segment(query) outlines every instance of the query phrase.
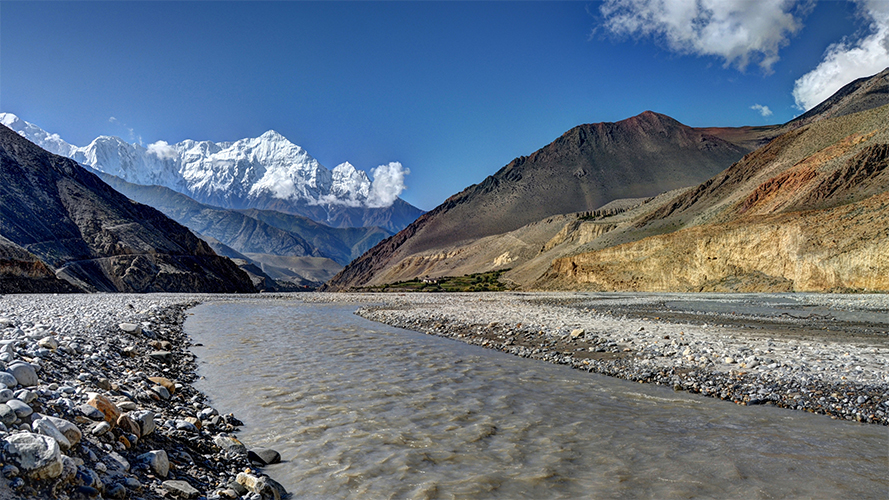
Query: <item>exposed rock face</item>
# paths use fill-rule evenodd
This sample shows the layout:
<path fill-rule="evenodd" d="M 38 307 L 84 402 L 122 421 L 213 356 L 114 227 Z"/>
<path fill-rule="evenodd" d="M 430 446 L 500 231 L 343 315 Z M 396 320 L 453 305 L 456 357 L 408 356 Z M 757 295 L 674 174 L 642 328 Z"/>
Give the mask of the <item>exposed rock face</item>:
<path fill-rule="evenodd" d="M 0 290 L 9 293 L 75 293 L 83 291 L 67 282 L 58 279 L 52 269 L 41 261 L 37 257 L 20 246 L 0 236 Z"/>
<path fill-rule="evenodd" d="M 183 227 L 152 208 L 130 201 L 72 160 L 46 152 L 5 127 L 0 127 L 0 172 L 4 181 L 0 188 L 0 235 L 34 255 L 47 265 L 58 270 L 57 275 L 84 290 L 143 292 L 165 291 L 246 292 L 254 291 L 249 278 L 230 261 L 213 253 L 209 246 Z"/>
<path fill-rule="evenodd" d="M 556 260 L 540 284 L 548 287 L 611 291 L 616 290 L 631 291 L 806 292 L 886 291 L 888 287 L 888 202 L 886 192 L 861 202 L 826 210 L 784 214 L 726 224 L 699 226 L 627 244 Z"/>
<path fill-rule="evenodd" d="M 556 259 L 537 285 L 543 288 L 577 288 L 594 290 L 779 292 L 888 291 L 888 107 L 884 107 L 819 121 L 787 133 L 710 180 L 677 196 L 626 226 L 624 234 L 630 242 Z"/>

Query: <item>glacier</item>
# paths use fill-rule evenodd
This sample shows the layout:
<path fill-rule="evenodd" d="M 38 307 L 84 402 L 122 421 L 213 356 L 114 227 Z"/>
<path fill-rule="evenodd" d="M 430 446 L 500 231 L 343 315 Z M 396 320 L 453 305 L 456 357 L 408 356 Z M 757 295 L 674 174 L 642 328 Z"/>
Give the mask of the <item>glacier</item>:
<path fill-rule="evenodd" d="M 372 169 L 373 180 L 364 172 L 345 161 L 329 171 L 305 150 L 272 129 L 255 138 L 247 138 L 232 142 L 219 142 L 186 140 L 172 145 L 164 141 L 158 141 L 145 147 L 111 136 L 99 136 L 86 146 L 74 146 L 11 113 L 0 113 L 0 122 L 47 151 L 71 158 L 82 164 L 136 184 L 165 186 L 202 202 L 228 208 L 239 209 L 257 205 L 257 201 L 269 198 L 311 206 L 368 208 L 373 209 L 390 207 L 405 189 L 404 178 L 410 172 L 397 161 Z"/>

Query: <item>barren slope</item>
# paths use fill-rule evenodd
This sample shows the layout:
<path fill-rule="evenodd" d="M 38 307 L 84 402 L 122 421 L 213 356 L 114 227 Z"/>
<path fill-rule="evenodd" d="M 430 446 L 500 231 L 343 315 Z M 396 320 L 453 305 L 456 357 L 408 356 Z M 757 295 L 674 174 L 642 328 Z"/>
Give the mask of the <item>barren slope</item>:
<path fill-rule="evenodd" d="M 728 129 L 724 128 L 698 129 L 688 127 L 666 116 L 648 112 L 616 123 L 598 123 L 576 127 L 552 143 L 529 156 L 516 159 L 480 184 L 471 186 L 420 218 L 400 233 L 382 242 L 348 266 L 326 286 L 330 290 L 340 290 L 362 285 L 384 283 L 396 277 L 422 276 L 425 270 L 417 261 L 431 255 L 448 255 L 455 246 L 467 246 L 487 237 L 505 234 L 554 215 L 594 210 L 616 199 L 650 197 L 664 191 L 694 184 L 724 169 L 769 136 L 771 128 Z"/>

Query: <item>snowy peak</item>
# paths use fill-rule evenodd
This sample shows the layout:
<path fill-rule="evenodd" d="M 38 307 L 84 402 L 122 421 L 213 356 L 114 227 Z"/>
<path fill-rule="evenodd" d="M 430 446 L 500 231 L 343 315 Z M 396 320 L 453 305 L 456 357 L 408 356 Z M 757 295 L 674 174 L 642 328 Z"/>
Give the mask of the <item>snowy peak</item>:
<path fill-rule="evenodd" d="M 172 145 L 162 140 L 146 146 L 128 143 L 117 137 L 101 136 L 82 148 L 70 145 L 55 134 L 50 134 L 10 113 L 0 113 L 2 123 L 48 151 L 69 157 L 96 170 L 111 174 L 135 184 L 165 186 L 204 202 L 230 208 L 242 208 L 255 204 L 256 200 L 266 198 L 310 205 L 379 208 L 389 208 L 405 188 L 403 179 L 409 172 L 396 162 L 372 169 L 373 181 L 363 172 L 346 161 L 329 171 L 305 150 L 274 130 L 270 130 L 255 138 L 247 138 L 232 142 L 219 142 L 186 140 Z"/>
<path fill-rule="evenodd" d="M 0 123 L 1 123 L 42 148 L 52 153 L 64 156 L 70 156 L 76 148 L 63 140 L 56 134 L 50 134 L 38 127 L 21 119 L 13 113 L 0 113 Z"/>

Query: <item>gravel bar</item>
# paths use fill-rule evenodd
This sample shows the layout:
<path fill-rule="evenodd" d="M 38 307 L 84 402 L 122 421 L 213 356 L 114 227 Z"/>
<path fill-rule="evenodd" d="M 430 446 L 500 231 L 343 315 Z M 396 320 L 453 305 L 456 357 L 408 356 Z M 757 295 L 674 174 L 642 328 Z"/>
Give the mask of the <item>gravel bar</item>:
<path fill-rule="evenodd" d="M 521 356 L 642 383 L 652 383 L 747 405 L 769 405 L 827 415 L 831 418 L 888 425 L 888 370 L 887 295 L 763 294 L 630 294 L 518 293 L 514 292 L 455 294 L 312 294 L 303 300 L 366 303 L 356 314 L 369 319 L 397 327 L 449 338 Z"/>
<path fill-rule="evenodd" d="M 233 435 L 241 424 L 234 415 L 220 415 L 190 383 L 195 380 L 196 361 L 182 327 L 188 308 L 203 300 L 218 300 L 221 296 L 100 294 L 80 295 L 5 295 L 0 298 L 0 449 L 0 498 L 123 498 L 143 499 L 182 498 L 277 500 L 288 495 L 282 486 L 256 469 L 281 458 L 272 450 L 250 450 Z"/>

